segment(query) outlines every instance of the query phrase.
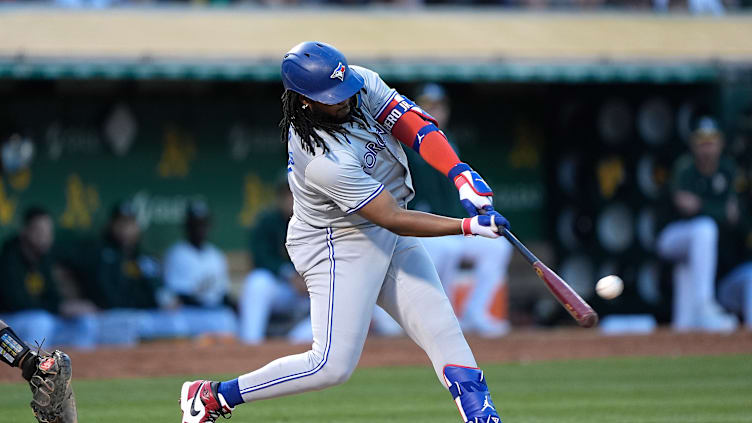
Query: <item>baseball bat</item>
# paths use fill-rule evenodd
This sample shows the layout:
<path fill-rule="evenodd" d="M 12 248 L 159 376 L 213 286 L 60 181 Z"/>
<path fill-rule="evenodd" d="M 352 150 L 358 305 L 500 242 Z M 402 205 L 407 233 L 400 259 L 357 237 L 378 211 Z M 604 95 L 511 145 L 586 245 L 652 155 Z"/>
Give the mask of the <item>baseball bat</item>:
<path fill-rule="evenodd" d="M 521 242 L 506 228 L 502 228 L 502 234 L 525 258 L 532 266 L 541 280 L 542 280 L 553 295 L 577 322 L 581 326 L 587 328 L 595 326 L 598 321 L 598 314 L 560 277 L 542 262 Z"/>

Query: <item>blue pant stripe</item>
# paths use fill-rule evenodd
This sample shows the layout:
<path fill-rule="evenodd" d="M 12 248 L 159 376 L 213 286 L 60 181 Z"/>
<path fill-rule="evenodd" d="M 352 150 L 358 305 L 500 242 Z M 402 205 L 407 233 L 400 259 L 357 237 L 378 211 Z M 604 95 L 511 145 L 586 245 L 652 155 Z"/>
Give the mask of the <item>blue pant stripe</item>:
<path fill-rule="evenodd" d="M 245 394 L 273 386 L 284 382 L 293 380 L 312 375 L 318 372 L 327 362 L 331 346 L 333 319 L 333 310 L 336 264 L 334 255 L 333 236 L 333 232 L 331 228 L 327 228 L 327 244 L 329 253 L 330 271 L 330 285 L 328 313 L 327 333 L 327 337 L 323 359 L 312 369 L 307 371 L 285 376 L 269 381 L 242 389 L 240 394 Z"/>

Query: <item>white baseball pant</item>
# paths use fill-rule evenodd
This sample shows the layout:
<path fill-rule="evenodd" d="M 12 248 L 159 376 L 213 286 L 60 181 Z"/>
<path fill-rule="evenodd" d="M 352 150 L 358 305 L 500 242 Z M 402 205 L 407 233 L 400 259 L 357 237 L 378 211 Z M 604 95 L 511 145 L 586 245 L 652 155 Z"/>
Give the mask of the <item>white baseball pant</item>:
<path fill-rule="evenodd" d="M 293 218 L 288 228 L 287 249 L 296 269 L 305 278 L 311 298 L 311 319 L 314 339 L 311 351 L 278 359 L 255 371 L 239 377 L 240 392 L 245 402 L 271 398 L 324 388 L 345 382 L 350 376 L 359 360 L 375 304 L 379 304 L 404 328 L 406 333 L 428 354 L 440 383 L 443 387 L 443 367 L 448 364 L 478 367 L 441 285 L 432 262 L 418 239 L 398 236 L 381 227 L 368 225 L 351 228 L 315 228 Z"/>

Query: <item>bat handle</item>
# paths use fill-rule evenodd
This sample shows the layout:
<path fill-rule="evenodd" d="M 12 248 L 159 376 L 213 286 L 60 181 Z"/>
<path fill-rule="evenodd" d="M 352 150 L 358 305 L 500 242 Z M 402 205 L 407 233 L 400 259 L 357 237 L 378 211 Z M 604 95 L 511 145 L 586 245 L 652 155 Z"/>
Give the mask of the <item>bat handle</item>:
<path fill-rule="evenodd" d="M 505 227 L 501 227 L 501 235 L 507 238 L 507 239 L 525 258 L 531 265 L 540 260 L 525 246 L 525 245 L 521 243 L 509 229 Z M 486 214 L 487 210 L 485 208 L 480 210 L 480 214 Z M 489 210 L 493 210 L 492 206 Z"/>
<path fill-rule="evenodd" d="M 501 233 L 523 256 L 531 265 L 539 261 L 539 260 L 525 245 L 520 242 L 510 230 L 505 227 L 501 227 Z"/>

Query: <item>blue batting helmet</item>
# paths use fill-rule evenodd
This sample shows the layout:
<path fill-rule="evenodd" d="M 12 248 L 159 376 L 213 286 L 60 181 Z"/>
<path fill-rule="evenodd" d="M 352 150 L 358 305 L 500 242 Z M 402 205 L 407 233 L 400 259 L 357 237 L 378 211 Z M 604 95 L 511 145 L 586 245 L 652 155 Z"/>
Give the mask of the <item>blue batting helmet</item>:
<path fill-rule="evenodd" d="M 299 44 L 291 49 L 284 57 L 281 66 L 282 81 L 285 88 L 318 102 L 331 105 L 339 103 L 351 97 L 363 87 L 364 81 L 361 76 L 349 68 L 345 56 L 334 47 L 326 43 L 309 41 Z"/>

